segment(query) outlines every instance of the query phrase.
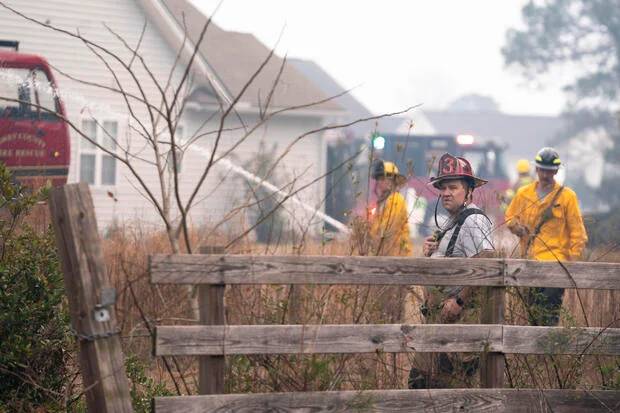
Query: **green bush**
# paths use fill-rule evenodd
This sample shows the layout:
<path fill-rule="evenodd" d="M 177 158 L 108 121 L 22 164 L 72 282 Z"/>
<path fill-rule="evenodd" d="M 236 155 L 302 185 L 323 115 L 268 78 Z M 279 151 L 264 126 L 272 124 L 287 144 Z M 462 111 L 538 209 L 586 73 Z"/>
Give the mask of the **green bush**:
<path fill-rule="evenodd" d="M 130 393 L 133 407 L 135 413 L 146 413 L 151 412 L 151 402 L 154 397 L 163 396 L 170 396 L 174 394 L 167 390 L 164 383 L 158 383 L 153 379 L 147 375 L 148 365 L 142 361 L 135 355 L 128 355 L 125 361 L 125 365 L 128 377 L 131 383 Z"/>
<path fill-rule="evenodd" d="M 62 274 L 59 268 L 53 240 L 49 232 L 40 235 L 29 231 L 24 231 L 7 242 L 5 259 L 0 262 L 0 341 L 2 345 L 0 351 L 0 405 L 9 405 L 18 401 L 22 404 L 41 405 L 51 403 L 53 407 L 61 400 L 67 379 L 67 360 L 72 344 L 68 326 L 69 322 L 66 308 L 63 304 L 64 291 Z"/>
<path fill-rule="evenodd" d="M 67 367 L 73 344 L 70 334 L 68 312 L 63 300 L 64 294 L 63 281 L 52 232 L 37 233 L 22 221 L 35 204 L 45 198 L 45 190 L 31 192 L 12 183 L 8 171 L 0 164 L 0 344 L 0 411 L 29 411 L 42 406 L 48 411 L 66 410 L 65 392 L 69 372 Z"/>
<path fill-rule="evenodd" d="M 58 411 L 85 412 L 85 401 L 77 364 L 78 345 L 71 332 L 68 305 L 65 299 L 63 274 L 57 253 L 53 231 L 49 228 L 42 231 L 36 231 L 27 224 L 28 216 L 34 208 L 47 208 L 42 203 L 47 197 L 47 187 L 34 192 L 15 184 L 6 168 L 0 162 L 0 412 Z M 149 412 L 152 397 L 170 395 L 165 386 L 148 377 L 146 365 L 130 354 L 126 360 L 126 367 L 131 386 L 132 401 L 135 412 Z"/>

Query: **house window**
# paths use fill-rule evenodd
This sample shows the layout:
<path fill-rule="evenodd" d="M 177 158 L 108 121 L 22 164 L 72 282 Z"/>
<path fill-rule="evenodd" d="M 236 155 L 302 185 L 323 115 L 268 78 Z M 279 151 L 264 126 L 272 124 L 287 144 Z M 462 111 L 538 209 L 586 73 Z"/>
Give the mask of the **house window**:
<path fill-rule="evenodd" d="M 92 185 L 110 186 L 116 184 L 116 159 L 111 155 L 99 148 L 89 140 L 82 138 L 80 141 L 80 181 L 88 183 Z M 82 123 L 82 132 L 99 145 L 111 152 L 116 152 L 116 141 L 118 134 L 118 123 L 115 121 L 106 121 L 98 124 L 94 119 L 85 119 Z"/>

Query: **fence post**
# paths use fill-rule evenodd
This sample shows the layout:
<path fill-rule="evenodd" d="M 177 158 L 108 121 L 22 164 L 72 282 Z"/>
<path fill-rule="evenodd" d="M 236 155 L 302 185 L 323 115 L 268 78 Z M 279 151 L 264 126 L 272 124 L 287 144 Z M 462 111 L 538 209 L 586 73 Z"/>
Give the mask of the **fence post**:
<path fill-rule="evenodd" d="M 480 319 L 480 324 L 504 324 L 504 309 L 505 287 L 483 287 L 482 305 Z M 503 353 L 491 352 L 486 352 L 481 355 L 480 384 L 482 388 L 502 388 L 504 385 L 504 379 L 505 357 Z"/>
<path fill-rule="evenodd" d="M 204 325 L 226 325 L 224 300 L 225 284 L 219 285 L 198 285 L 198 299 L 200 319 L 200 323 Z M 225 367 L 225 356 L 201 356 L 199 359 L 199 394 L 224 394 Z M 225 251 L 223 246 L 204 246 L 200 248 L 200 254 L 223 254 Z"/>
<path fill-rule="evenodd" d="M 66 293 L 69 303 L 72 327 L 79 340 L 81 373 L 86 396 L 87 410 L 91 412 L 132 412 L 132 406 L 115 312 L 116 291 L 111 287 L 105 264 L 91 195 L 87 183 L 68 185 L 54 189 L 51 193 L 49 202 L 58 250 L 62 264 Z"/>

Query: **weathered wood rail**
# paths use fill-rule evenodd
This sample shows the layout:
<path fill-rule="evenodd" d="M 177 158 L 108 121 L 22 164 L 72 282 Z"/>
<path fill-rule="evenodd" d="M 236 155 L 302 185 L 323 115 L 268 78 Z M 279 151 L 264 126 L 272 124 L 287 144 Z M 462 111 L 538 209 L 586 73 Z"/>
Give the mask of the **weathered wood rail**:
<path fill-rule="evenodd" d="M 620 329 L 537 327 L 503 325 L 504 289 L 509 286 L 579 288 L 620 290 L 620 264 L 575 262 L 564 264 L 505 259 L 457 259 L 439 260 L 418 258 L 188 255 L 157 255 L 150 258 L 151 282 L 165 284 L 199 284 L 201 326 L 160 326 L 156 328 L 155 353 L 159 355 L 200 355 L 199 396 L 154 398 L 156 412 L 254 412 L 258 411 L 299 412 L 379 411 L 384 412 L 459 411 L 491 412 L 502 411 L 607 412 L 620 411 L 620 391 L 503 389 L 504 354 L 620 354 Z M 225 325 L 223 292 L 226 284 L 341 284 L 376 285 L 463 285 L 484 287 L 486 297 L 479 325 L 285 325 L 237 326 Z M 233 354 L 269 354 L 364 353 L 379 351 L 386 352 L 481 352 L 481 383 L 482 389 L 382 390 L 223 395 L 225 355 Z M 115 312 L 116 295 L 107 275 L 91 197 L 86 183 L 55 188 L 49 201 L 68 294 L 73 329 L 80 341 L 80 364 L 88 411 L 96 412 L 131 412 L 132 408 Z"/>
<path fill-rule="evenodd" d="M 620 329 L 579 328 L 514 326 L 508 325 L 441 325 L 360 324 L 354 325 L 248 325 L 204 326 L 158 326 L 155 340 L 156 356 L 181 355 L 241 355 L 264 354 L 307 354 L 397 352 L 498 352 L 512 354 L 581 354 L 620 355 Z"/>
<path fill-rule="evenodd" d="M 617 412 L 619 407 L 617 392 L 605 391 L 549 390 L 516 389 L 433 389 L 429 390 L 387 390 L 345 391 L 246 394 L 238 394 L 207 396 L 190 396 L 159 398 L 154 402 L 158 412 L 210 412 L 225 413 L 232 412 L 245 413 L 268 412 L 330 412 L 334 413 L 351 412 L 379 412 L 402 413 L 427 412 L 563 412 Z"/>
<path fill-rule="evenodd" d="M 444 260 L 425 258 L 381 257 L 293 256 L 194 255 L 181 254 L 177 255 L 155 255 L 150 258 L 151 283 L 160 284 L 320 284 L 383 285 L 435 285 L 502 286 L 608 289 L 620 290 L 620 263 L 567 262 L 560 265 L 556 262 L 545 262 L 515 259 L 487 258 L 469 259 L 451 258 L 448 266 Z"/>
<path fill-rule="evenodd" d="M 435 411 L 620 411 L 620 391 L 604 391 L 503 389 L 504 354 L 575 354 L 620 355 L 620 329 L 512 326 L 503 324 L 504 288 L 512 286 L 605 289 L 620 289 L 620 264 L 575 262 L 563 263 L 494 258 L 480 259 L 450 259 L 448 266 L 445 260 L 420 258 L 370 257 L 191 255 L 155 255 L 150 258 L 151 282 L 162 284 L 228 285 L 241 284 L 460 285 L 486 287 L 486 302 L 480 325 L 398 325 L 227 325 L 223 322 L 197 326 L 158 326 L 154 342 L 156 355 L 222 356 L 240 354 L 288 354 L 400 352 L 482 352 L 481 384 L 485 387 L 499 387 L 495 389 L 386 390 L 232 395 L 215 394 L 196 396 L 154 398 L 156 412 L 301 411 L 379 411 L 402 412 Z M 219 369 L 210 375 L 203 371 L 200 380 L 224 382 Z"/>

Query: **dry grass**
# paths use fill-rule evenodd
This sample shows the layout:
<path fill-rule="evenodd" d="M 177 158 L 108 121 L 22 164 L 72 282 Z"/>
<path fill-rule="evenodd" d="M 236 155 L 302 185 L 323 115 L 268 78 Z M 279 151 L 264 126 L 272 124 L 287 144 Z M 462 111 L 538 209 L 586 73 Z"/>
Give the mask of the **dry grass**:
<path fill-rule="evenodd" d="M 168 360 L 168 370 L 160 360 L 152 359 L 149 328 L 157 324 L 190 324 L 194 322 L 188 289 L 180 286 L 153 286 L 147 279 L 147 258 L 149 254 L 169 252 L 166 236 L 160 233 L 143 231 L 139 228 L 121 228 L 110 234 L 104 241 L 104 250 L 110 276 L 119 294 L 117 314 L 123 329 L 125 351 L 150 361 L 154 378 L 169 385 L 174 390 L 171 375 L 183 393 L 191 393 L 196 391 L 196 359 Z M 403 304 L 407 292 L 405 288 L 389 286 L 229 286 L 226 292 L 228 324 L 314 324 L 401 323 Z M 271 356 L 228 357 L 227 391 L 237 392 L 327 390 L 380 388 L 405 388 L 411 355 L 368 354 L 360 355 Z M 533 356 L 528 358 L 509 357 L 512 383 L 519 386 L 561 387 L 600 386 L 616 373 L 602 378 L 599 367 L 617 364 L 619 359 L 599 359 L 571 357 L 557 357 L 552 360 Z M 316 242 L 297 245 L 266 246 L 247 242 L 237 244 L 230 249 L 231 253 L 260 254 L 349 255 L 352 249 L 348 242 L 333 241 L 326 243 Z M 580 295 L 590 326 L 605 326 L 618 315 L 620 296 L 619 292 L 581 290 Z M 564 311 L 573 325 L 584 325 L 583 312 L 574 291 L 568 291 L 565 297 Z M 508 298 L 507 322 L 525 325 L 524 309 L 516 299 Z M 619 260 L 620 252 L 605 255 L 605 260 Z M 207 240 L 211 244 L 223 244 L 229 237 Z M 591 256 L 600 256 L 601 252 L 593 252 Z M 577 364 L 579 374 L 573 371 Z"/>

